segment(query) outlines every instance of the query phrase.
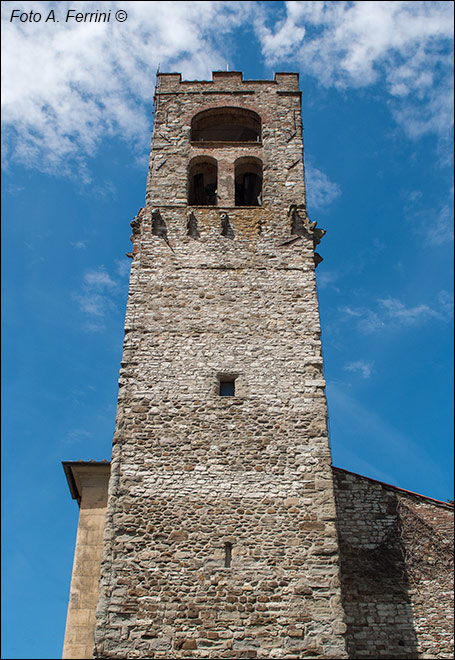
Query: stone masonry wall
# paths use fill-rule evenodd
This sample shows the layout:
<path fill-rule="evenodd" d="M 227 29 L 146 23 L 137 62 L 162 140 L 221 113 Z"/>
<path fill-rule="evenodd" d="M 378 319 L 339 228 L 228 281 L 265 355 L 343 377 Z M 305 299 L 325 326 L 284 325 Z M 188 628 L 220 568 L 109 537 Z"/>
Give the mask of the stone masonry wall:
<path fill-rule="evenodd" d="M 333 467 L 338 527 L 340 536 L 342 601 L 346 611 L 349 658 L 453 658 L 453 506 L 401 490 Z M 108 463 L 70 464 L 79 482 L 81 508 L 63 657 L 91 658 L 93 646 L 94 607 L 98 594 L 97 582 L 101 558 L 101 523 L 105 515 L 105 507 L 99 510 L 98 503 L 107 501 Z M 260 557 L 248 557 L 248 548 L 236 548 L 232 564 L 233 568 L 255 561 L 260 568 Z M 211 562 L 221 576 L 229 576 L 231 570 L 225 569 L 223 548 L 220 543 Z M 190 516 L 205 525 L 211 507 L 200 504 Z M 261 583 L 262 596 L 273 596 L 277 586 L 274 581 Z M 247 609 L 252 590 L 238 586 L 239 599 Z M 307 595 L 318 586 L 310 581 L 301 583 L 297 590 Z M 207 632 L 207 640 L 216 640 L 220 634 L 215 626 Z M 284 507 L 294 508 L 297 501 L 291 497 L 284 499 Z M 168 536 L 174 540 L 185 535 L 172 528 Z M 194 641 L 178 639 L 184 647 L 194 647 Z M 287 531 L 290 539 L 295 532 L 290 526 Z M 315 523 L 307 522 L 307 529 L 316 528 Z M 186 648 L 189 658 L 195 649 Z M 229 603 L 236 602 L 228 594 Z M 148 554 L 153 561 L 154 550 Z M 263 631 L 258 619 L 258 631 Z M 146 595 L 141 600 L 152 599 Z M 318 649 L 313 649 L 318 658 Z"/>
<path fill-rule="evenodd" d="M 453 506 L 392 488 L 334 467 L 337 520 L 340 547 L 342 599 L 347 622 L 347 646 L 350 658 L 453 658 Z"/>
<path fill-rule="evenodd" d="M 208 83 L 182 83 L 178 74 L 161 76 L 146 207 L 133 222 L 133 255 L 113 454 L 95 639 L 96 658 L 346 658 L 339 578 L 333 491 L 316 290 L 313 225 L 291 236 L 290 204 L 304 205 L 300 95 L 295 74 L 277 74 L 275 81 L 242 82 L 240 74 L 219 73 Z M 220 190 L 232 195 L 232 162 L 250 148 L 246 145 L 191 145 L 188 130 L 194 113 L 215 106 L 245 105 L 262 115 L 262 145 L 250 145 L 256 157 L 259 151 L 264 165 L 263 206 L 254 208 L 235 207 L 232 198 L 220 198 L 218 207 L 187 207 L 186 198 L 187 163 L 197 148 L 224 163 L 219 172 Z M 219 397 L 219 379 L 227 375 L 236 376 L 234 397 Z M 228 217 L 230 237 L 221 235 L 223 213 Z M 187 236 L 190 213 L 198 238 Z"/>

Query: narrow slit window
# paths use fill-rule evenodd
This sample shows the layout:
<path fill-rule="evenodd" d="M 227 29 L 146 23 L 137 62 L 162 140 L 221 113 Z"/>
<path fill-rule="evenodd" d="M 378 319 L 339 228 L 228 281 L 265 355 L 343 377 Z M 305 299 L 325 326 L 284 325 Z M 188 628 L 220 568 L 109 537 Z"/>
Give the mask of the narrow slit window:
<path fill-rule="evenodd" d="M 225 546 L 225 562 L 224 564 L 226 568 L 230 568 L 231 567 L 232 553 L 232 543 L 226 541 Z"/>
<path fill-rule="evenodd" d="M 220 396 L 233 397 L 235 394 L 235 382 L 233 378 L 232 380 L 230 380 L 220 381 L 219 386 L 219 392 Z"/>

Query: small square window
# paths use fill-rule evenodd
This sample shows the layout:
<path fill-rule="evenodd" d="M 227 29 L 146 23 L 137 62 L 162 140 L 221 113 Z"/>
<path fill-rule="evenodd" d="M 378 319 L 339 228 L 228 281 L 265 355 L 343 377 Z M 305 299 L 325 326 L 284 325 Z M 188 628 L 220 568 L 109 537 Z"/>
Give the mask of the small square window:
<path fill-rule="evenodd" d="M 219 396 L 228 397 L 236 397 L 236 380 L 239 375 L 238 373 L 230 372 L 220 372 L 216 374 L 218 383 L 217 384 L 217 392 Z"/>
<path fill-rule="evenodd" d="M 228 380 L 220 381 L 219 386 L 219 392 L 220 396 L 228 396 L 233 397 L 235 394 L 235 382 L 233 378 L 232 380 Z"/>

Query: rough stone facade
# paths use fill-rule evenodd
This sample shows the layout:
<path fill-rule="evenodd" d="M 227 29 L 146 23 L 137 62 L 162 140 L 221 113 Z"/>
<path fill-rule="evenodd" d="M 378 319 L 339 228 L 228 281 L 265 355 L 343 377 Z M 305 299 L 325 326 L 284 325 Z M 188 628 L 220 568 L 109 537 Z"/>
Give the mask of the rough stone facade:
<path fill-rule="evenodd" d="M 346 638 L 349 658 L 453 658 L 453 506 L 333 467 L 341 572 L 341 596 L 347 625 Z M 80 500 L 81 512 L 65 638 L 63 658 L 91 658 L 93 649 L 94 609 L 98 594 L 97 576 L 100 568 L 100 531 L 106 507 L 100 509 L 97 503 L 107 501 L 108 463 L 65 463 L 65 471 L 75 473 L 79 485 L 75 488 L 73 479 L 69 479 L 72 496 Z M 194 657 L 193 651 L 188 649 L 187 657 Z"/>
<path fill-rule="evenodd" d="M 447 658 L 449 622 L 434 589 L 437 584 L 445 599 L 448 587 L 447 549 L 443 542 L 433 548 L 435 526 L 448 531 L 449 508 L 331 467 L 315 273 L 320 257 L 313 251 L 324 233 L 306 216 L 300 98 L 297 74 L 276 74 L 274 81 L 243 81 L 240 72 L 214 72 L 212 82 L 186 82 L 177 74 L 160 74 L 145 207 L 132 222 L 132 264 L 99 589 L 94 658 Z"/>
<path fill-rule="evenodd" d="M 339 469 L 334 469 L 343 608 L 345 612 L 347 649 L 350 658 L 453 658 L 453 506 L 398 489 Z"/>
<path fill-rule="evenodd" d="M 301 113 L 297 74 L 277 74 L 274 81 L 243 81 L 240 73 L 217 73 L 211 82 L 182 82 L 179 74 L 160 74 L 146 203 L 133 224 L 133 254 L 115 435 L 96 633 L 96 658 L 248 658 L 345 657 L 343 612 L 341 606 L 333 492 L 316 289 L 314 247 L 322 233 L 306 218 Z M 191 119 L 205 109 L 238 108 L 259 114 L 262 129 L 256 141 L 229 140 L 196 142 L 191 140 Z M 218 162 L 217 205 L 188 206 L 188 170 L 194 158 Z M 236 206 L 235 167 L 241 157 L 262 163 L 263 180 L 261 206 Z M 220 381 L 235 379 L 235 396 L 219 395 Z"/>

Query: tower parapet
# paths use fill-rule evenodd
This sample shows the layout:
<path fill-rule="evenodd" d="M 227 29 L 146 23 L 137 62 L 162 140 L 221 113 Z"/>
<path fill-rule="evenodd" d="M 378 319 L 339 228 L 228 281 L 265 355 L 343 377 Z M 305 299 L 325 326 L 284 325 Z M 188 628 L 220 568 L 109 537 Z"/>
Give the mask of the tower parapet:
<path fill-rule="evenodd" d="M 166 208 L 176 216 L 171 232 L 178 232 L 183 223 L 177 210 L 191 207 L 230 212 L 236 225 L 240 208 L 249 207 L 251 218 L 268 217 L 261 227 L 265 234 L 287 233 L 286 213 L 291 203 L 305 204 L 301 111 L 301 93 L 298 88 L 298 74 L 276 74 L 274 81 L 244 81 L 240 72 L 213 72 L 213 81 L 182 81 L 180 74 L 158 74 L 155 121 L 146 198 L 146 212 L 148 216 L 154 207 Z"/>

